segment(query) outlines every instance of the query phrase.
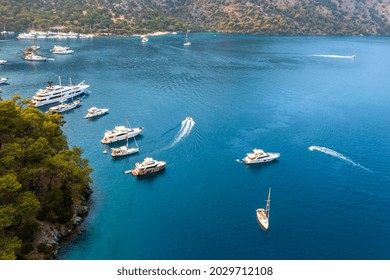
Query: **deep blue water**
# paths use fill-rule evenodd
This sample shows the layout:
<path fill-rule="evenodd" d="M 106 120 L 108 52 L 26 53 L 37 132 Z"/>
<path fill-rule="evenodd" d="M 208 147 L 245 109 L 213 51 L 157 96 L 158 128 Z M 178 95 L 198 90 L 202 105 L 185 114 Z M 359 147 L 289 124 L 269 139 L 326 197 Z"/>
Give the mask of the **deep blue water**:
<path fill-rule="evenodd" d="M 94 171 L 92 175 L 94 181 L 91 212 L 82 226 L 83 233 L 61 248 L 60 257 L 64 259 L 390 259 L 390 78 L 390 37 L 281 37 L 203 33 L 191 35 L 192 47 L 182 47 L 184 35 L 153 37 L 143 46 L 138 38 L 95 38 L 91 40 L 40 41 L 42 52 L 54 58 L 48 51 L 55 43 L 72 47 L 76 52 L 70 56 L 55 56 L 55 60 L 44 63 L 25 62 L 18 53 L 31 42 L 14 40 L 0 40 L 0 58 L 9 60 L 8 64 L 0 66 L 0 76 L 9 77 L 9 85 L 1 85 L 3 100 L 18 92 L 24 98 L 30 97 L 49 80 L 56 80 L 60 75 L 64 84 L 71 77 L 73 82 L 85 81 L 90 84 L 91 94 L 84 99 L 80 108 L 65 114 L 64 132 L 70 144 L 82 147 Z M 115 159 L 101 153 L 104 147 L 100 142 L 105 130 L 125 123 L 127 118 L 132 126 L 142 126 L 146 129 L 138 139 L 141 153 L 125 158 Z M 167 161 L 167 171 L 141 180 L 122 173 L 147 156 Z M 237 161 L 254 148 L 281 153 L 279 161 L 263 165 L 247 166 Z M 272 187 L 270 227 L 268 232 L 261 231 L 255 217 L 255 208 L 264 207 L 268 187 Z M 81 120 L 91 106 L 110 108 L 110 113 L 95 120 Z M 181 123 L 189 115 L 197 122 L 188 135 L 177 142 Z M 334 150 L 327 153 L 307 149 L 314 145 Z M 356 59 L 329 56 L 325 55 L 349 56 L 356 55 Z"/>

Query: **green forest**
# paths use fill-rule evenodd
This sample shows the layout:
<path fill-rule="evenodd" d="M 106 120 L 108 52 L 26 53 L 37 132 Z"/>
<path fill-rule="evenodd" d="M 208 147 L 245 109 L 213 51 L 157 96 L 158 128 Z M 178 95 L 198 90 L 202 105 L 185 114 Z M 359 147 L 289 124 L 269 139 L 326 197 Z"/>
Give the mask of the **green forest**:
<path fill-rule="evenodd" d="M 0 27 L 12 31 L 22 32 L 32 29 L 46 31 L 53 27 L 60 27 L 62 31 L 70 31 L 88 33 L 122 35 L 141 34 L 158 31 L 183 31 L 187 29 L 194 31 L 209 31 L 243 33 L 302 35 L 390 35 L 390 2 L 381 0 L 276 0 L 272 1 L 264 0 L 114 0 L 37 0 L 33 1 L 25 0 L 0 0 Z"/>
<path fill-rule="evenodd" d="M 50 2 L 42 0 L 31 1 L 21 0 L 0 0 L 0 27 L 8 30 L 21 32 L 33 29 L 46 31 L 53 27 L 63 27 L 62 31 L 69 31 L 85 33 L 107 33 L 120 35 L 151 32 L 159 30 L 181 30 L 185 27 L 179 20 L 145 4 L 139 9 L 129 6 L 128 10 L 116 5 L 110 5 L 108 1 L 104 6 L 98 3 L 101 1 L 55 0 Z"/>
<path fill-rule="evenodd" d="M 81 158 L 82 150 L 77 147 L 70 149 L 60 127 L 63 121 L 61 114 L 46 114 L 33 107 L 28 105 L 28 100 L 21 100 L 17 95 L 11 100 L 0 100 L 0 260 L 19 259 L 54 259 L 56 248 L 49 243 L 39 241 L 45 224 L 54 227 L 61 225 L 70 229 L 77 206 L 83 205 L 91 192 L 90 185 L 92 181 L 89 175 L 92 170 L 89 166 L 87 160 Z"/>

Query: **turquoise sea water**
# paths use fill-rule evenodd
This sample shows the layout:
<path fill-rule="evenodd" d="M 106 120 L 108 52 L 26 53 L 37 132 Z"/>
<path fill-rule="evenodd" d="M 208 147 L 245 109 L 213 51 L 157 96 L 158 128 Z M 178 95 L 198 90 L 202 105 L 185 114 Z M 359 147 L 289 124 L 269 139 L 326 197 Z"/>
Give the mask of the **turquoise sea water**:
<path fill-rule="evenodd" d="M 84 80 L 89 84 L 91 93 L 83 100 L 81 107 L 65 114 L 64 132 L 70 144 L 82 147 L 93 168 L 93 192 L 91 210 L 82 227 L 83 233 L 62 247 L 60 254 L 61 259 L 390 259 L 390 78 L 390 37 L 282 37 L 202 33 L 191 34 L 192 47 L 183 48 L 183 34 L 151 38 L 146 45 L 141 45 L 139 38 L 95 38 L 91 40 L 40 41 L 41 51 L 56 60 L 44 63 L 24 62 L 18 52 L 28 45 L 28 41 L 0 40 L 0 59 L 8 59 L 8 64 L 0 66 L 0 77 L 9 77 L 9 85 L 1 85 L 3 100 L 18 92 L 24 98 L 30 97 L 49 80 L 56 80 L 60 75 L 64 84 L 71 77 L 74 83 Z M 133 127 L 143 126 L 145 130 L 138 139 L 141 153 L 116 160 L 101 152 L 105 148 L 100 142 L 105 130 L 125 123 L 127 118 Z M 160 174 L 140 179 L 122 173 L 147 156 L 167 161 L 167 169 Z M 240 161 L 253 147 L 282 154 L 278 161 L 263 165 L 247 166 Z M 255 209 L 264 206 L 268 187 L 272 187 L 270 227 L 268 232 L 262 231 L 256 221 Z M 109 114 L 94 120 L 83 120 L 82 117 L 91 106 L 111 108 Z M 76 51 L 71 56 L 52 56 L 48 50 L 55 44 L 68 45 Z M 189 115 L 196 121 L 193 129 L 180 132 L 182 122 Z"/>

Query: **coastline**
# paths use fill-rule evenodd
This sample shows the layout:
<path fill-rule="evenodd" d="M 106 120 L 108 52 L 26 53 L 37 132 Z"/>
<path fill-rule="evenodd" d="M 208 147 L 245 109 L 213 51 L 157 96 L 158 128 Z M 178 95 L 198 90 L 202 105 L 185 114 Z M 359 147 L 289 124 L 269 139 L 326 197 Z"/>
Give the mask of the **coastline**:
<path fill-rule="evenodd" d="M 33 250 L 28 254 L 26 254 L 27 259 L 42 260 L 59 260 L 58 255 L 61 245 L 76 235 L 80 235 L 79 227 L 88 215 L 90 208 L 90 199 L 93 189 L 89 189 L 83 193 L 81 197 L 81 204 L 73 206 L 73 216 L 68 223 L 64 224 L 45 222 L 39 222 L 40 229 L 37 233 L 33 243 L 34 250 Z"/>

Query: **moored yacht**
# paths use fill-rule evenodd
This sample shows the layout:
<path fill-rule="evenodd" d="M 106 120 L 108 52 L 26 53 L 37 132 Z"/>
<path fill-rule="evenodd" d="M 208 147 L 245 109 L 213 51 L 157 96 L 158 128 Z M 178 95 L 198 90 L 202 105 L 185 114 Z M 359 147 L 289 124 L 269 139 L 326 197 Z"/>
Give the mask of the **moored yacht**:
<path fill-rule="evenodd" d="M 60 85 L 52 85 L 53 82 L 49 81 L 48 86 L 44 89 L 39 89 L 32 99 L 31 104 L 37 107 L 57 102 L 62 102 L 68 99 L 73 98 L 84 93 L 89 86 L 84 83 L 84 81 L 76 85 L 62 86 L 60 81 Z"/>
<path fill-rule="evenodd" d="M 91 107 L 93 108 L 88 109 L 88 113 L 83 117 L 84 119 L 91 118 L 102 115 L 108 113 L 109 109 L 108 108 L 104 108 L 100 109 L 96 107 Z"/>
<path fill-rule="evenodd" d="M 0 80 L 0 84 L 3 84 L 7 82 L 9 78 L 5 77 L 1 77 Z"/>
<path fill-rule="evenodd" d="M 270 203 L 270 198 L 271 188 L 269 188 L 268 198 L 266 201 L 266 208 L 260 208 L 256 209 L 256 217 L 259 224 L 265 231 L 267 231 L 269 227 L 269 221 Z"/>
<path fill-rule="evenodd" d="M 42 62 L 47 61 L 47 58 L 33 53 L 29 53 L 24 56 L 24 60 L 29 61 L 40 61 Z"/>
<path fill-rule="evenodd" d="M 81 101 L 82 100 L 75 100 L 74 102 L 70 103 L 62 103 L 59 105 L 52 107 L 49 108 L 49 112 L 54 113 L 61 113 L 67 111 L 68 111 L 75 108 L 80 105 Z"/>
<path fill-rule="evenodd" d="M 7 60 L 1 60 L 0 58 L 0 64 L 4 64 L 7 63 Z"/>
<path fill-rule="evenodd" d="M 146 157 L 143 162 L 140 162 L 135 164 L 135 168 L 131 170 L 124 172 L 127 174 L 131 172 L 133 176 L 137 176 L 144 175 L 157 172 L 165 168 L 166 166 L 166 162 L 164 161 L 159 161 L 152 159 L 154 158 Z"/>
<path fill-rule="evenodd" d="M 250 153 L 248 153 L 246 157 L 243 160 L 244 163 L 247 164 L 261 163 L 268 162 L 280 157 L 280 153 L 267 153 L 260 149 L 255 149 Z"/>
<path fill-rule="evenodd" d="M 74 53 L 74 50 L 70 49 L 70 47 L 65 47 L 57 45 L 55 45 L 51 50 L 52 53 L 55 54 L 70 54 Z"/>
<path fill-rule="evenodd" d="M 136 136 L 142 132 L 144 128 L 143 127 L 135 128 L 128 128 L 124 126 L 115 126 L 113 130 L 109 130 L 104 133 L 104 137 L 101 141 L 102 144 L 108 144 L 119 141 L 124 140 L 128 138 L 134 137 Z"/>

